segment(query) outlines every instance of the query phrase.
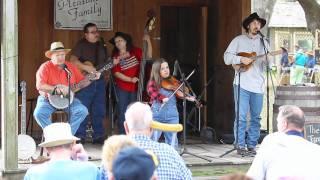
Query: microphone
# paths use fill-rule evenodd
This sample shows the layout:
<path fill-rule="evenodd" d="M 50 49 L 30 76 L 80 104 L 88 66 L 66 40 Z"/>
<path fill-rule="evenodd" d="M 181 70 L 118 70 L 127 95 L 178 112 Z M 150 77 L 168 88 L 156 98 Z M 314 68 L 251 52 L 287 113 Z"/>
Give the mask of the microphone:
<path fill-rule="evenodd" d="M 66 71 L 68 75 L 70 75 L 71 77 L 72 73 L 68 68 L 66 64 L 61 64 L 60 67 Z"/>
<path fill-rule="evenodd" d="M 177 73 L 178 69 L 178 60 L 175 60 L 173 74 L 171 75 L 176 76 L 177 76 L 178 72 Z"/>
<path fill-rule="evenodd" d="M 259 31 L 257 31 L 257 35 L 258 33 L 262 38 L 266 37 Z"/>

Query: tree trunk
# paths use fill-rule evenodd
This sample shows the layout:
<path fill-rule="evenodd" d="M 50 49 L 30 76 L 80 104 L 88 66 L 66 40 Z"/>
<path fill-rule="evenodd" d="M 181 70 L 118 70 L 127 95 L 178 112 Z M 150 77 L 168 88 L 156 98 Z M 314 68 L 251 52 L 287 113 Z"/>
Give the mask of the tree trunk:
<path fill-rule="evenodd" d="M 307 23 L 307 27 L 312 33 L 314 36 L 316 28 L 317 29 L 320 29 L 320 6 L 316 0 L 298 0 L 298 1 L 304 10 L 306 18 Z"/>
<path fill-rule="evenodd" d="M 268 25 L 270 19 L 273 11 L 274 6 L 277 0 L 268 0 L 264 1 L 258 0 L 253 0 L 252 7 L 253 12 L 257 12 L 259 16 L 265 19 L 266 19 L 267 23 L 266 25 Z M 261 29 L 261 30 L 263 34 L 267 34 L 267 28 L 266 28 Z"/>

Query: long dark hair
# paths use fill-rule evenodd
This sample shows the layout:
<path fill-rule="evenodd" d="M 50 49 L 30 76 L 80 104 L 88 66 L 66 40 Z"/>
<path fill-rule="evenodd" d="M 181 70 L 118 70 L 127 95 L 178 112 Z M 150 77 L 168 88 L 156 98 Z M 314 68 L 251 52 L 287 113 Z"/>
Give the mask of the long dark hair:
<path fill-rule="evenodd" d="M 157 88 L 160 88 L 161 84 L 161 78 L 160 74 L 161 64 L 167 62 L 164 58 L 158 58 L 160 59 L 156 59 L 152 66 L 151 74 L 150 77 L 149 81 L 155 81 Z"/>
<path fill-rule="evenodd" d="M 117 35 L 119 36 L 115 36 L 114 39 L 115 40 L 116 37 L 120 37 L 126 41 L 126 51 L 129 52 L 133 49 L 134 46 L 133 45 L 131 37 L 128 35 L 128 37 L 123 37 L 125 36 Z M 112 53 L 113 55 L 120 52 L 119 51 L 119 50 L 116 46 L 114 41 L 114 46 L 114 47 L 112 51 Z"/>

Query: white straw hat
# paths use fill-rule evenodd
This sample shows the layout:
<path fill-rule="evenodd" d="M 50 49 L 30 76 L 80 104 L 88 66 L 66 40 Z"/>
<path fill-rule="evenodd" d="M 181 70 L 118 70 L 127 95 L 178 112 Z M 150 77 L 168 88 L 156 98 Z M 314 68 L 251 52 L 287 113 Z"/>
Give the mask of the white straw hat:
<path fill-rule="evenodd" d="M 43 131 L 44 136 L 45 140 L 43 143 L 39 144 L 40 147 L 52 147 L 67 144 L 74 143 L 72 142 L 76 141 L 80 139 L 72 135 L 70 125 L 67 123 L 52 123 L 44 128 Z"/>
<path fill-rule="evenodd" d="M 71 49 L 65 49 L 63 43 L 61 42 L 53 42 L 52 44 L 51 42 L 50 50 L 48 50 L 45 52 L 45 56 L 49 58 L 51 58 L 52 53 L 61 51 L 65 51 L 67 53 L 71 51 Z"/>

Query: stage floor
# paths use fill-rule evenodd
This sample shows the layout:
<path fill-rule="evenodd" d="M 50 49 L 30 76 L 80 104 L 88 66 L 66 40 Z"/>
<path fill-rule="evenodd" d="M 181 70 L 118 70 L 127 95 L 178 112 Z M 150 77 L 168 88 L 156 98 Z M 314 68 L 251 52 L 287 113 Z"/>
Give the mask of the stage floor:
<path fill-rule="evenodd" d="M 233 151 L 223 157 L 218 157 L 233 148 L 233 146 L 228 144 L 203 144 L 199 142 L 193 141 L 192 143 L 185 146 L 185 150 L 182 156 L 187 165 L 192 167 L 197 166 L 213 166 L 226 165 L 249 164 L 253 161 L 253 157 L 242 157 L 236 154 L 236 151 Z M 101 157 L 102 145 L 95 145 L 87 142 L 84 146 L 88 153 L 91 158 L 90 161 L 100 167 L 101 161 Z M 19 163 L 19 169 L 17 172 L 23 173 L 29 168 L 36 165 L 36 164 Z M 35 159 L 40 154 L 40 150 L 38 147 L 36 155 L 34 155 Z M 202 158 L 197 157 L 190 154 L 193 154 L 202 157 Z M 3 157 L 0 157 L 1 162 Z M 0 167 L 0 168 L 2 172 L 2 167 Z M 188 154 L 187 152 L 192 153 Z"/>

